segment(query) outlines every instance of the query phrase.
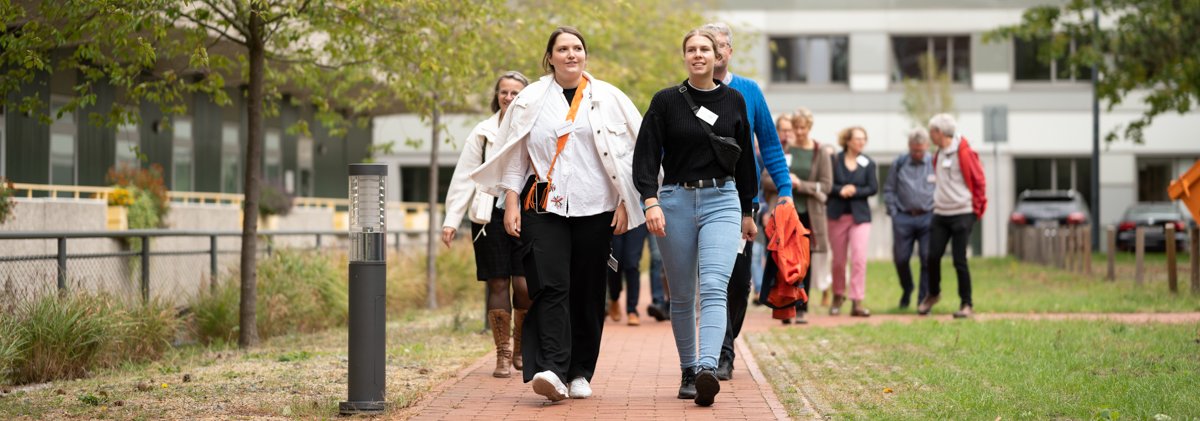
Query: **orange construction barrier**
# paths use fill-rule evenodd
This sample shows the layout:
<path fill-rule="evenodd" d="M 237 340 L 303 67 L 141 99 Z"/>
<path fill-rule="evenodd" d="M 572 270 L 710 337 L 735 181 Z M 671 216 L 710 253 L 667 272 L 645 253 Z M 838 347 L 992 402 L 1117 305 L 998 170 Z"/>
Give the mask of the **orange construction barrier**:
<path fill-rule="evenodd" d="M 1168 194 L 1172 200 L 1182 200 L 1190 211 L 1194 221 L 1200 224 L 1200 159 L 1195 164 L 1177 180 L 1173 180 L 1168 187 Z"/>

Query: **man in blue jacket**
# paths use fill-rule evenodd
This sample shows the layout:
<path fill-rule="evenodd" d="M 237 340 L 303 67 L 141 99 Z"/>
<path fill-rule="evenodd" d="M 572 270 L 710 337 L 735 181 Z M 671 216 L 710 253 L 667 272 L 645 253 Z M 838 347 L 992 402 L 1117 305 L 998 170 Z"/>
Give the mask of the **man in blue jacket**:
<path fill-rule="evenodd" d="M 753 136 L 761 155 L 761 162 L 757 162 L 759 175 L 764 166 L 779 191 L 780 201 L 792 201 L 791 181 L 781 145 L 771 115 L 760 87 L 753 80 L 733 74 L 728 68 L 733 52 L 733 35 L 730 27 L 721 21 L 704 25 L 702 29 L 712 31 L 717 37 L 718 49 L 724 57 L 715 64 L 714 77 L 740 93 L 746 102 L 747 115 Z M 722 380 L 729 380 L 732 376 L 734 353 L 733 343 L 739 334 L 743 323 L 751 289 L 750 262 L 752 258 L 752 243 L 746 243 L 743 252 L 737 256 L 728 287 L 727 304 L 729 319 L 717 369 L 717 377 Z M 754 209 L 758 210 L 758 201 L 756 197 Z M 758 183 L 761 197 L 761 182 Z"/>

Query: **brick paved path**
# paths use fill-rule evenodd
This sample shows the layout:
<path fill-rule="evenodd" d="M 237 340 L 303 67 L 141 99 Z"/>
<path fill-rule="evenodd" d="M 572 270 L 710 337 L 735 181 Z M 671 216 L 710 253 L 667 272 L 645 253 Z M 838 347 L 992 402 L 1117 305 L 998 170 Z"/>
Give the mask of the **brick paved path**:
<path fill-rule="evenodd" d="M 414 420 L 483 420 L 494 421 L 512 419 L 605 420 L 754 420 L 787 419 L 786 411 L 757 367 L 748 349 L 739 342 L 733 380 L 721 382 L 721 389 L 712 408 L 697 407 L 691 400 L 676 399 L 680 378 L 680 369 L 669 321 L 657 322 L 645 314 L 644 309 L 650 298 L 647 284 L 644 280 L 640 309 L 643 317 L 641 326 L 633 327 L 606 319 L 597 371 L 592 383 L 593 397 L 581 400 L 568 399 L 554 404 L 532 392 L 530 385 L 522 383 L 519 372 L 509 379 L 493 378 L 494 352 L 467 369 L 457 378 L 401 416 L 412 415 Z M 747 316 L 748 330 L 764 329 L 771 321 L 768 314 L 759 311 Z"/>

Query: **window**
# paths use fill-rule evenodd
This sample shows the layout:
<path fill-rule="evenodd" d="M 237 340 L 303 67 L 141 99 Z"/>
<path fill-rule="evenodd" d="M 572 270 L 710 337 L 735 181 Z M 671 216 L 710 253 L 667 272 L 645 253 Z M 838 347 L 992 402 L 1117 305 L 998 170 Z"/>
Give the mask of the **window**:
<path fill-rule="evenodd" d="M 313 177 L 314 173 L 313 168 L 313 152 L 314 142 L 312 138 L 308 136 L 302 136 L 297 139 L 297 166 L 299 173 L 298 196 L 312 196 Z"/>
<path fill-rule="evenodd" d="M 1075 67 L 1068 64 L 1065 57 L 1059 57 L 1048 63 L 1041 61 L 1038 56 L 1048 47 L 1048 40 L 1044 39 L 1026 41 L 1016 37 L 1014 41 L 1014 79 L 1020 81 L 1047 81 L 1055 83 L 1062 82 L 1072 82 L 1091 79 L 1091 68 L 1082 67 Z M 1078 46 L 1073 39 L 1068 46 L 1069 52 L 1073 53 Z"/>
<path fill-rule="evenodd" d="M 239 170 L 240 134 L 238 123 L 234 122 L 225 122 L 222 127 L 221 158 L 221 191 L 228 193 L 240 193 L 241 184 L 238 181 Z"/>
<path fill-rule="evenodd" d="M 65 105 L 66 101 L 52 101 L 50 117 L 55 119 L 50 128 L 50 184 L 69 185 L 75 184 L 77 123 L 73 112 L 63 112 L 61 117 L 56 117 Z"/>
<path fill-rule="evenodd" d="M 1075 190 L 1080 194 L 1085 203 L 1089 203 L 1091 192 L 1091 162 L 1090 158 L 1014 158 L 1016 185 L 1014 192 L 1014 201 L 1024 190 Z"/>
<path fill-rule="evenodd" d="M 115 166 L 119 168 L 123 164 L 131 168 L 137 168 L 139 165 L 138 161 L 139 133 L 138 124 L 126 123 L 119 126 L 116 133 L 115 144 Z"/>
<path fill-rule="evenodd" d="M 848 36 L 801 36 L 799 37 L 770 37 L 771 64 L 771 82 L 789 82 L 816 85 L 839 83 L 848 83 Z"/>
<path fill-rule="evenodd" d="M 173 124 L 172 171 L 172 190 L 185 191 L 193 191 L 194 170 L 193 159 L 194 153 L 192 119 L 185 117 L 177 117 Z"/>
<path fill-rule="evenodd" d="M 893 63 L 892 78 L 893 82 L 899 82 L 905 79 L 914 78 L 922 78 L 921 67 L 921 62 L 928 54 L 932 54 L 934 61 L 940 71 L 948 71 L 955 83 L 970 83 L 970 36 L 892 36 Z"/>
<path fill-rule="evenodd" d="M 264 159 L 265 179 L 272 182 L 277 182 L 281 180 L 282 172 L 282 155 L 281 134 L 278 129 L 266 129 L 264 137 Z"/>
<path fill-rule="evenodd" d="M 427 202 L 429 198 L 429 167 L 415 166 L 411 167 L 401 167 L 400 171 L 402 199 L 403 202 Z M 448 189 L 450 180 L 453 175 L 454 166 L 440 166 L 438 176 L 438 203 L 445 203 L 445 195 Z"/>

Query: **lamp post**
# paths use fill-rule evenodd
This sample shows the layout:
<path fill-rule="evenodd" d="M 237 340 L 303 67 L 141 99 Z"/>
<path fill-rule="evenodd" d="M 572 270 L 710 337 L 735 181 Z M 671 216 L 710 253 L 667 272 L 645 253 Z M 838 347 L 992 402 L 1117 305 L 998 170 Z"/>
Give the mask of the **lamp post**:
<path fill-rule="evenodd" d="M 385 188 L 387 166 L 383 164 L 349 164 L 349 177 L 350 221 L 349 283 L 348 401 L 339 403 L 339 412 L 344 415 L 382 413 L 385 408 L 385 349 L 386 345 L 385 322 L 386 261 Z"/>

